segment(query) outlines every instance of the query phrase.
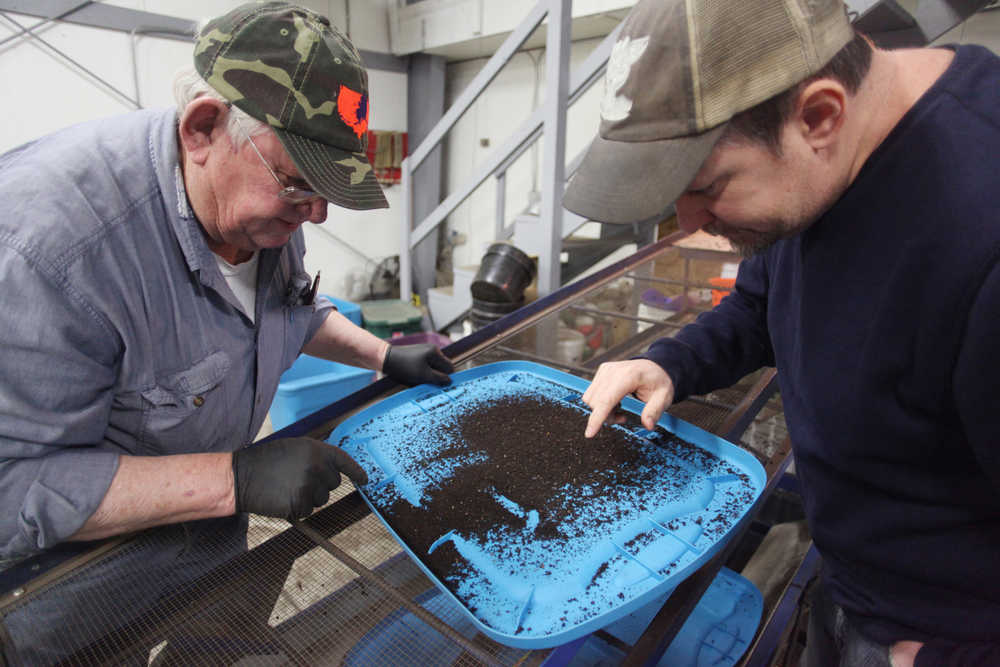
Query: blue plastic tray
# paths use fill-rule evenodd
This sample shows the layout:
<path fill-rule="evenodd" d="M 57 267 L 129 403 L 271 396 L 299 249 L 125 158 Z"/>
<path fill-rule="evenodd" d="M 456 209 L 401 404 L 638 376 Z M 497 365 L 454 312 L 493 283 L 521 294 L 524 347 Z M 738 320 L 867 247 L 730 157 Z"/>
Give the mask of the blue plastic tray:
<path fill-rule="evenodd" d="M 741 659 L 752 642 L 760 623 L 763 610 L 763 599 L 759 590 L 748 580 L 730 569 L 723 567 L 709 586 L 659 661 L 656 667 L 731 667 Z M 622 618 L 605 628 L 605 632 L 630 646 L 634 645 L 666 601 L 668 594 L 641 609 Z M 595 667 L 620 663 L 626 658 L 626 654 L 597 635 L 591 635 L 568 662 L 569 667 Z"/>
<path fill-rule="evenodd" d="M 272 404 L 269 409 L 273 430 L 279 430 L 368 385 L 375 380 L 375 371 L 334 362 L 301 353 L 292 366 L 282 374 Z"/>
<path fill-rule="evenodd" d="M 431 580 L 447 595 L 460 604 L 480 631 L 503 644 L 524 648 L 546 648 L 563 644 L 606 626 L 667 594 L 719 549 L 759 495 L 765 483 L 764 469 L 749 452 L 667 414 L 657 424 L 698 448 L 682 454 L 670 448 L 663 432 L 613 425 L 642 452 L 643 462 L 665 482 L 619 493 L 615 504 L 590 489 L 568 487 L 566 492 L 578 500 L 581 526 L 587 517 L 602 516 L 600 533 L 568 526 L 562 533 L 581 536 L 554 541 L 535 538 L 536 509 L 519 507 L 502 494 L 498 498 L 511 512 L 526 517 L 524 534 L 511 541 L 496 540 L 490 534 L 465 536 L 446 530 L 429 551 L 450 541 L 467 564 L 467 575 L 447 586 L 424 563 L 425 554 L 414 553 L 378 510 L 401 499 L 419 507 L 426 488 L 447 483 L 462 463 L 425 465 L 448 439 L 434 436 L 452 427 L 459 417 L 501 397 L 535 395 L 546 400 L 558 400 L 586 412 L 579 398 L 590 382 L 538 364 L 517 361 L 489 364 L 454 374 L 452 384 L 444 388 L 423 385 L 405 390 L 343 421 L 327 440 L 346 449 L 368 473 L 369 482 L 361 491 L 371 508 Z M 626 396 L 621 408 L 635 414 L 641 413 L 643 403 Z"/>
<path fill-rule="evenodd" d="M 763 600 L 760 591 L 747 579 L 727 568 L 722 567 L 660 660 L 656 667 L 730 667 L 740 660 L 754 638 L 762 616 Z M 406 646 L 407 663 L 415 665 L 455 664 L 464 650 L 460 645 L 440 634 L 411 612 L 401 608 L 383 619 L 356 644 L 343 660 L 347 667 L 364 667 L 385 662 L 393 650 Z M 620 664 L 626 657 L 625 652 L 592 634 L 571 658 L 553 653 L 545 664 L 567 664 L 571 667 L 600 667 Z M 431 589 L 415 597 L 415 602 L 438 617 L 449 619 L 452 629 L 471 641 L 477 633 L 477 626 L 462 614 L 460 605 L 437 589 Z M 665 595 L 645 607 L 615 622 L 603 630 L 629 645 L 634 645 L 666 600 Z"/>

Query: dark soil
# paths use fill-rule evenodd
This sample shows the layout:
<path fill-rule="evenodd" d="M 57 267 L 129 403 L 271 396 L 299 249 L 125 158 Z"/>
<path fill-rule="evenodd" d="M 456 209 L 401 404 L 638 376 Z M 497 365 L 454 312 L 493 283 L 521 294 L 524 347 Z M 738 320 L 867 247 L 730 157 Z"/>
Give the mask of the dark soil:
<path fill-rule="evenodd" d="M 378 509 L 398 534 L 442 581 L 456 581 L 464 575 L 466 564 L 450 542 L 444 542 L 428 555 L 430 546 L 450 530 L 469 538 L 488 535 L 495 540 L 524 540 L 528 509 L 539 512 L 532 540 L 567 540 L 618 518 L 613 516 L 578 517 L 581 499 L 603 496 L 611 499 L 632 489 L 673 483 L 663 475 L 662 456 L 652 461 L 648 442 L 620 429 L 605 427 L 592 440 L 583 437 L 588 411 L 558 400 L 532 395 L 495 398 L 460 417 L 457 422 L 439 429 L 442 446 L 433 457 L 418 464 L 425 469 L 448 460 L 478 461 L 457 467 L 451 479 L 428 488 L 419 508 L 401 499 Z M 701 470 L 723 472 L 720 459 L 660 428 L 652 440 L 676 457 Z M 638 417 L 629 413 L 626 428 L 641 428 Z M 510 562 L 511 571 L 530 565 L 545 568 L 545 564 Z M 520 512 L 496 499 L 499 494 L 525 510 Z"/>

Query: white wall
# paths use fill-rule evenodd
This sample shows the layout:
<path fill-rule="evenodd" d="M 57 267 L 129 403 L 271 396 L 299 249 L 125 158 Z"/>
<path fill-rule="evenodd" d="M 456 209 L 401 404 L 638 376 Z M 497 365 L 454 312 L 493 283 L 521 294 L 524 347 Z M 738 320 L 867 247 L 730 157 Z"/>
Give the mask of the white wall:
<path fill-rule="evenodd" d="M 4 123 L 0 123 L 0 153 L 59 128 L 83 121 L 125 113 L 134 108 L 127 100 L 33 39 L 21 38 L 0 47 L 0 77 L 4 91 Z M 306 229 L 307 247 L 306 268 L 311 272 L 322 269 L 322 291 L 343 298 L 353 298 L 345 289 L 349 274 L 371 269 L 372 264 L 334 240 L 328 233 L 341 237 L 367 257 L 375 261 L 399 252 L 399 186 L 385 188 L 391 209 L 360 213 L 332 207 L 326 224 Z M 131 38 L 124 33 L 63 23 L 49 23 L 37 30 L 41 37 L 133 99 L 137 97 L 134 77 Z M 173 106 L 171 83 L 174 72 L 191 63 L 192 43 L 138 35 L 135 40 L 135 63 L 139 83 L 138 98 L 144 108 Z M 299 0 L 300 4 L 328 15 L 334 24 L 346 31 L 349 15 L 351 40 L 362 50 L 388 51 L 387 3 L 391 0 Z M 406 130 L 406 74 L 370 71 L 371 129 Z M 108 4 L 198 21 L 221 14 L 242 3 L 232 0 L 119 0 Z M 20 30 L 0 17 L 0 41 Z M 26 27 L 42 23 L 40 19 L 11 13 L 11 17 Z"/>

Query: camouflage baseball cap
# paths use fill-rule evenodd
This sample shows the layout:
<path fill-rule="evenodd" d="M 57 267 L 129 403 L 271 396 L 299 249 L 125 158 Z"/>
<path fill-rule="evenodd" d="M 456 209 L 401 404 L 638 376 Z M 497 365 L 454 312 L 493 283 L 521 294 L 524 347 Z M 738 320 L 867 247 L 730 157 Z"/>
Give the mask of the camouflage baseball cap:
<path fill-rule="evenodd" d="M 822 69 L 854 36 L 842 0 L 639 0 L 626 18 L 607 67 L 599 133 L 568 186 L 563 206 L 593 220 L 615 223 L 635 222 L 660 216 L 683 193 L 735 115 L 783 92 Z"/>
<path fill-rule="evenodd" d="M 198 35 L 194 55 L 195 69 L 217 92 L 251 116 L 268 124 L 279 138 L 295 164 L 311 187 L 332 203 L 351 209 L 384 208 L 388 205 L 366 156 L 369 102 L 367 74 L 356 47 L 321 15 L 288 2 L 256 2 L 245 4 L 207 23 Z"/>

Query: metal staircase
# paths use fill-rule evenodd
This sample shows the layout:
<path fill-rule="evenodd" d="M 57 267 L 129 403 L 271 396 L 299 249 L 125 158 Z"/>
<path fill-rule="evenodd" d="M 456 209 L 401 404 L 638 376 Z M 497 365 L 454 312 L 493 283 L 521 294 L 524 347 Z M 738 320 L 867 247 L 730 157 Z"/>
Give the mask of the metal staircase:
<path fill-rule="evenodd" d="M 545 296 L 622 245 L 651 237 L 647 226 L 611 230 L 596 241 L 563 241 L 589 221 L 562 208 L 561 201 L 567 177 L 572 174 L 582 155 L 567 165 L 565 157 L 566 109 L 600 79 L 619 31 L 617 26 L 571 75 L 568 66 L 571 0 L 540 0 L 501 46 L 415 150 L 402 164 L 404 221 L 402 226 L 401 299 L 409 299 L 413 291 L 409 252 L 488 179 L 495 179 L 494 240 L 508 240 L 538 261 L 538 295 Z M 531 34 L 547 17 L 546 100 L 497 148 L 463 185 L 446 197 L 429 215 L 417 221 L 413 213 L 413 174 Z M 544 134 L 545 138 L 542 164 L 541 197 L 538 208 L 509 217 L 505 208 L 507 170 Z M 456 266 L 453 285 L 430 288 L 426 294 L 432 322 L 439 330 L 460 316 L 472 306 L 469 288 L 477 266 Z M 560 261 L 566 252 L 570 261 Z"/>

